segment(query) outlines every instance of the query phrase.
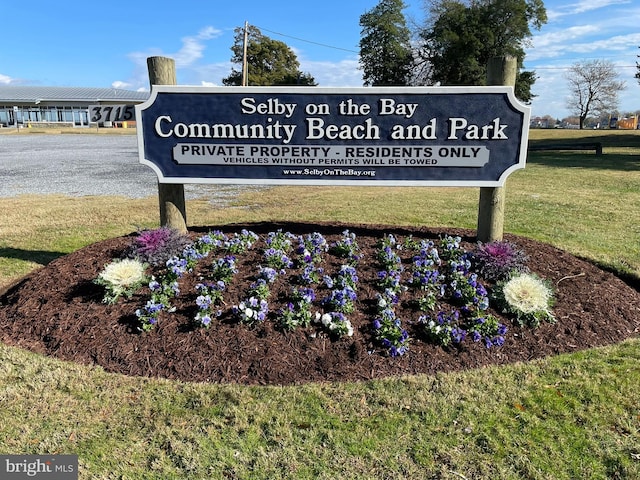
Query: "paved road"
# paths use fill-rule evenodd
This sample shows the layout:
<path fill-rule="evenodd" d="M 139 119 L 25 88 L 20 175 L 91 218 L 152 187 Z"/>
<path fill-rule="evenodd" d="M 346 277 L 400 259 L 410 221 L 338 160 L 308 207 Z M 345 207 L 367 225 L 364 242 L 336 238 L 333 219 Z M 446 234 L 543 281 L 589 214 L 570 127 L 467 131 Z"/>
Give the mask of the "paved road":
<path fill-rule="evenodd" d="M 100 195 L 117 195 L 132 198 L 140 198 L 157 195 L 157 177 L 150 168 L 138 162 L 137 138 L 133 135 L 51 134 L 0 134 L 0 197 L 11 197 L 22 194 L 61 194 L 73 196 Z M 211 185 L 185 185 L 186 198 L 209 197 L 213 203 L 222 203 L 238 194 L 242 189 L 259 187 Z"/>

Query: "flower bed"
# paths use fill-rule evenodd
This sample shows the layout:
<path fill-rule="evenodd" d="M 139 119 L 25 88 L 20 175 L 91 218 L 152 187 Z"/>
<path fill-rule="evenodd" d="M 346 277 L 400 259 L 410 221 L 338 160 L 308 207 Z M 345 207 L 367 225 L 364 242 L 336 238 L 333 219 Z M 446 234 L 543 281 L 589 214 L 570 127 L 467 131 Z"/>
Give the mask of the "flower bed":
<path fill-rule="evenodd" d="M 104 267 L 94 282 L 105 288 L 103 302 L 116 303 L 122 297 L 146 297 L 146 302 L 135 310 L 139 330 L 149 332 L 176 310 L 175 299 L 180 297 L 190 305 L 190 325 L 210 329 L 221 323 L 253 326 L 270 321 L 282 332 L 305 328 L 309 336 L 325 335 L 334 340 L 353 336 L 355 332 L 350 316 L 355 314 L 370 317 L 369 323 L 362 326 L 359 334 L 371 336 L 376 351 L 392 357 L 407 354 L 413 342 L 426 342 L 446 347 L 467 341 L 480 342 L 487 348 L 502 347 L 511 321 L 516 321 L 520 326 L 537 327 L 544 321 L 555 323 L 551 307 L 554 301 L 554 290 L 543 280 L 527 271 L 526 254 L 508 241 L 474 245 L 465 250 L 460 237 L 443 234 L 437 239 L 384 234 L 376 241 L 374 258 L 365 258 L 360 249 L 357 236 L 348 229 L 331 241 L 318 232 L 302 235 L 280 230 L 261 236 L 247 229 L 232 233 L 212 231 L 191 241 L 165 229 L 141 232 L 122 253 L 125 258 L 117 258 Z M 242 295 L 228 293 L 230 284 Z"/>
<path fill-rule="evenodd" d="M 429 374 L 517 362 L 619 342 L 640 332 L 640 291 L 615 275 L 553 246 L 523 237 L 506 234 L 513 247 L 527 254 L 525 265 L 531 273 L 553 286 L 556 303 L 550 311 L 559 323 L 544 321 L 536 328 L 527 325 L 525 317 L 503 314 L 492 295 L 487 312 L 508 328 L 503 345 L 488 347 L 469 332 L 461 343 L 440 344 L 425 333 L 425 323 L 418 321 L 434 304 L 444 318 L 454 313 L 447 302 L 434 303 L 435 282 L 441 274 L 413 272 L 432 259 L 427 252 L 414 261 L 408 250 L 395 250 L 402 260 L 400 301 L 392 309 L 409 336 L 408 351 L 394 357 L 376 333 L 374 320 L 381 313 L 377 301 L 383 281 L 393 288 L 397 277 L 395 273 L 382 280 L 379 254 L 382 239 L 392 234 L 401 246 L 425 240 L 437 243 L 446 236 L 461 237 L 460 248 L 475 253 L 480 246 L 474 242 L 474 230 L 325 223 L 278 223 L 266 222 L 221 227 L 229 237 L 245 228 L 260 235 L 251 249 L 236 253 L 217 251 L 196 262 L 193 272 L 183 275 L 175 285 L 180 293 L 170 298 L 174 311 L 160 311 L 157 324 L 145 332 L 135 312 L 151 300 L 151 291 L 147 285 L 127 297 L 124 292 L 114 303 L 104 303 L 105 286 L 94 283 L 107 264 L 130 254 L 138 234 L 113 238 L 90 245 L 56 259 L 0 293 L 0 341 L 70 361 L 100 366 L 110 372 L 202 382 L 287 385 L 310 382 L 337 381 L 345 382 L 417 374 Z M 330 295 L 323 277 L 334 277 L 346 262 L 333 251 L 320 248 L 319 261 L 305 269 L 295 266 L 271 284 L 267 320 L 250 324 L 240 322 L 232 309 L 246 299 L 251 284 L 255 282 L 264 263 L 267 234 L 282 229 L 305 237 L 319 231 L 330 246 L 342 240 L 346 229 L 356 235 L 359 261 L 355 266 L 358 279 L 354 313 L 322 314 L 316 324 L 316 314 L 325 311 L 322 301 Z M 304 288 L 300 282 L 315 282 L 315 298 L 311 303 L 312 320 L 309 326 L 284 327 L 278 315 L 291 303 L 293 287 Z M 216 268 L 235 271 L 223 291 L 216 291 L 216 283 L 206 277 Z M 209 327 L 195 317 L 207 307 L 204 287 L 212 299 L 220 293 L 223 303 L 211 303 Z M 349 319 L 354 334 L 332 335 L 329 327 L 333 320 Z M 490 295 L 499 279 L 486 267 L 477 278 Z M 144 270 L 145 275 L 159 274 L 166 257 Z M 187 240 L 192 243 L 207 233 L 207 229 L 195 227 Z M 214 267 L 214 260 L 235 257 L 232 268 L 229 261 Z M 144 242 L 155 243 L 154 234 Z"/>

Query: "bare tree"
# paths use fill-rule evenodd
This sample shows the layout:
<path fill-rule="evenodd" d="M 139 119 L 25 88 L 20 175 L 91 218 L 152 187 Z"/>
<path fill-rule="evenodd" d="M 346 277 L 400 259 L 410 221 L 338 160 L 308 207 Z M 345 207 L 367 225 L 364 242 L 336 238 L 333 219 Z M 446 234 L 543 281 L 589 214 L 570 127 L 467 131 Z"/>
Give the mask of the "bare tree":
<path fill-rule="evenodd" d="M 567 106 L 580 120 L 580 129 L 584 128 L 584 124 L 588 115 L 596 116 L 617 110 L 619 101 L 618 96 L 619 92 L 625 89 L 625 82 L 618 80 L 618 75 L 612 62 L 605 60 L 596 60 L 587 62 L 578 62 L 572 65 L 566 77 L 569 83 L 570 96 L 567 100 Z"/>

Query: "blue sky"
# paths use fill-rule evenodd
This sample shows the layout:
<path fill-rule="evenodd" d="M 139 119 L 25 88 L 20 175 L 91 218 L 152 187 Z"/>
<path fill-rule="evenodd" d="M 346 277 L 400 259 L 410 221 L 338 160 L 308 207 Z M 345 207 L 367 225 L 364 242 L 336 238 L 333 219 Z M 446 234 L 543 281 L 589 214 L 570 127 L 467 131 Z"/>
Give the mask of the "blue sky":
<path fill-rule="evenodd" d="M 2 8 L 4 42 L 0 46 L 0 84 L 11 85 L 114 87 L 136 90 L 148 88 L 146 57 L 159 55 L 176 59 L 178 83 L 193 85 L 217 85 L 232 71 L 230 61 L 235 28 L 247 22 L 260 28 L 264 34 L 286 43 L 296 52 L 302 71 L 310 73 L 322 87 L 362 87 L 362 75 L 358 68 L 359 17 L 377 4 L 377 0 L 326 0 L 315 2 L 264 0 L 184 0 L 175 2 L 122 0 L 103 2 L 34 0 L 23 2 L 4 0 Z M 612 61 L 628 88 L 620 95 L 622 112 L 640 110 L 640 86 L 634 77 L 637 56 L 640 52 L 640 2 L 636 0 L 587 0 L 565 1 L 549 0 L 545 2 L 550 21 L 534 36 L 525 61 L 525 67 L 536 70 L 539 78 L 534 87 L 533 115 L 550 115 L 561 118 L 571 114 L 566 106 L 567 88 L 566 69 L 575 62 L 602 59 Z M 423 1 L 404 1 L 409 6 L 405 11 L 409 24 L 423 22 Z"/>

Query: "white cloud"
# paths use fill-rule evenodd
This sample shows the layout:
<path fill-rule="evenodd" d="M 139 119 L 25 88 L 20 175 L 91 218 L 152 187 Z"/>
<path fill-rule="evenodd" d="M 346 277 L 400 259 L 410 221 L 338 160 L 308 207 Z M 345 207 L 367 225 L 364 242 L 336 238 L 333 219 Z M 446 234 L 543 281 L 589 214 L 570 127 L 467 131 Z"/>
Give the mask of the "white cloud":
<path fill-rule="evenodd" d="M 175 59 L 176 65 L 177 68 L 188 67 L 203 56 L 203 52 L 206 47 L 204 43 L 206 41 L 220 36 L 223 32 L 210 26 L 208 26 L 199 31 L 197 35 L 184 37 L 182 39 L 182 48 L 177 52 L 170 56 Z"/>
<path fill-rule="evenodd" d="M 549 21 L 553 21 L 565 16 L 581 14 L 615 5 L 631 4 L 630 0 L 582 0 L 577 2 L 562 6 L 556 9 L 551 9 L 547 10 L 547 14 Z"/>
<path fill-rule="evenodd" d="M 202 28 L 196 35 L 183 37 L 181 40 L 182 44 L 181 48 L 175 53 L 166 53 L 158 48 L 150 48 L 145 51 L 135 51 L 126 55 L 133 64 L 133 71 L 130 78 L 125 81 L 118 80 L 114 82 L 132 87 L 138 90 L 148 90 L 148 81 L 147 58 L 154 56 L 162 56 L 174 59 L 177 71 L 177 75 L 181 75 L 186 71 L 186 77 L 193 77 L 193 74 L 188 70 L 197 69 L 197 61 L 201 59 L 206 48 L 206 41 L 216 38 L 223 34 L 223 31 L 210 26 Z"/>
<path fill-rule="evenodd" d="M 586 43 L 578 44 L 571 46 L 571 51 L 580 52 L 592 52 L 600 50 L 619 51 L 637 47 L 640 42 L 640 33 L 634 33 L 636 34 L 619 35 Z"/>
<path fill-rule="evenodd" d="M 337 62 L 304 60 L 299 58 L 300 66 L 300 71 L 310 74 L 321 87 L 362 87 L 362 73 L 359 69 L 358 59 L 345 59 Z M 222 79 L 230 75 L 232 67 L 239 68 L 228 61 L 196 66 L 183 70 L 182 75 L 183 79 L 187 84 L 213 86 L 222 85 Z"/>
<path fill-rule="evenodd" d="M 322 87 L 359 87 L 363 86 L 362 73 L 360 69 L 358 60 L 353 58 L 341 60 L 337 62 L 321 61 L 300 60 L 301 65 L 300 70 L 313 76 L 317 83 Z"/>
<path fill-rule="evenodd" d="M 544 49 L 585 37 L 586 36 L 598 32 L 599 28 L 594 25 L 580 25 L 567 28 L 553 32 L 538 35 L 534 35 L 532 42 L 535 49 Z"/>
<path fill-rule="evenodd" d="M 556 118 L 562 118 L 568 115 L 566 104 L 566 98 L 568 95 L 568 85 L 565 77 L 566 71 L 562 68 L 556 68 L 550 70 L 535 70 L 539 76 L 532 88 L 532 93 L 537 96 L 532 100 L 532 116 L 539 116 L 550 115 Z M 541 69 L 546 67 L 542 64 Z M 566 68 L 570 67 L 566 64 Z"/>
<path fill-rule="evenodd" d="M 0 84 L 3 84 L 8 85 L 12 83 L 15 80 L 10 77 L 6 75 L 0 74 Z"/>
<path fill-rule="evenodd" d="M 288 45 L 296 56 L 300 64 L 300 71 L 310 74 L 321 87 L 357 87 L 362 86 L 362 74 L 359 68 L 358 58 L 349 58 L 336 61 L 314 61 L 305 57 L 306 50 L 294 46 Z M 191 66 L 190 68 L 183 68 L 183 79 L 189 84 L 198 84 L 210 86 L 222 85 L 222 79 L 228 76 L 231 72 L 232 68 L 239 69 L 239 65 L 235 65 L 230 60 Z"/>
<path fill-rule="evenodd" d="M 233 64 L 228 61 L 226 62 L 219 62 L 196 66 L 183 72 L 184 74 L 184 81 L 189 84 L 198 84 L 215 86 L 222 85 L 222 79 L 230 75 Z"/>
<path fill-rule="evenodd" d="M 131 84 L 127 82 L 117 81 L 113 81 L 115 82 L 112 82 L 111 86 L 116 89 L 126 89 L 131 87 Z"/>
<path fill-rule="evenodd" d="M 534 48 L 528 50 L 525 60 L 527 64 L 534 61 L 545 59 L 556 58 L 573 54 L 587 55 L 591 57 L 609 58 L 614 54 L 618 55 L 627 51 L 634 55 L 640 42 L 640 33 L 634 33 L 617 35 L 590 40 L 586 39 L 593 30 L 590 26 L 570 27 L 565 30 L 541 35 L 534 37 L 533 44 Z"/>

